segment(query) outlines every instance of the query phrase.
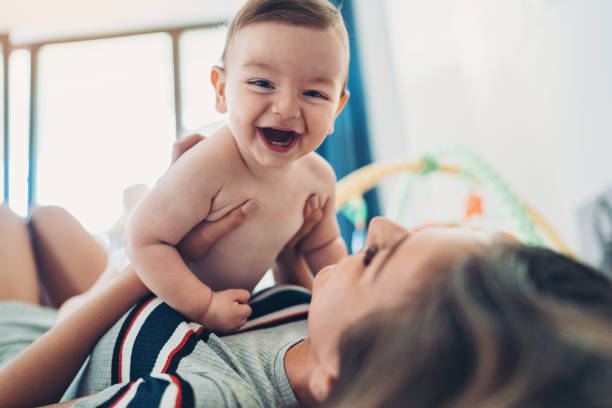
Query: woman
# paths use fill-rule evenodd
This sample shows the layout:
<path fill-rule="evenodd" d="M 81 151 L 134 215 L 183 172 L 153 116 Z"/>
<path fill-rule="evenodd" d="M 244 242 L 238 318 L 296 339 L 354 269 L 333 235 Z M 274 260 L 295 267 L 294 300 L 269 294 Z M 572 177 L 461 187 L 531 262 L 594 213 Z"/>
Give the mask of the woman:
<path fill-rule="evenodd" d="M 348 330 L 341 343 L 340 377 L 326 406 L 331 407 L 485 407 L 612 407 L 612 283 L 607 277 L 595 270 L 550 250 L 506 243 L 497 245 L 492 251 L 471 256 L 460 264 L 448 279 L 442 280 L 407 312 L 379 313 Z"/>
<path fill-rule="evenodd" d="M 0 406 L 31 406 L 58 401 L 72 379 L 76 378 L 65 397 L 69 406 L 93 406 L 117 404 L 208 406 L 292 406 L 322 402 L 336 389 L 330 402 L 370 406 L 389 405 L 440 406 L 451 401 L 474 407 L 484 395 L 477 381 L 460 382 L 464 374 L 459 370 L 456 382 L 435 381 L 438 370 L 443 372 L 451 360 L 457 360 L 456 367 L 471 369 L 469 354 L 451 353 L 441 360 L 437 349 L 457 339 L 460 346 L 466 342 L 445 324 L 468 322 L 479 337 L 473 351 L 500 359 L 507 350 L 494 348 L 497 332 L 486 329 L 489 318 L 472 305 L 484 299 L 477 280 L 473 285 L 470 276 L 524 277 L 525 263 L 481 262 L 489 273 L 471 273 L 488 254 L 507 247 L 487 234 L 457 229 L 429 229 L 412 233 L 382 218 L 375 218 L 369 227 L 365 250 L 321 270 L 314 281 L 308 321 L 300 320 L 223 337 L 195 328 L 170 309 L 147 297 L 129 309 L 149 292 L 130 269 L 104 284 L 95 284 L 83 304 L 30 345 L 53 322 L 56 312 L 20 303 L 0 303 L 0 364 L 6 364 L 0 372 Z M 0 239 L 0 255 L 5 262 L 0 274 L 0 297 L 38 303 L 38 284 L 34 256 L 28 242 L 28 232 L 21 219 L 3 207 L 0 236 L 12 239 Z M 493 310 L 509 311 L 514 290 L 491 282 L 498 290 L 484 297 Z M 249 217 L 238 208 L 217 223 L 201 225 L 221 236 Z M 40 213 L 31 220 L 34 242 L 52 244 L 54 228 L 45 228 L 45 218 Z M 485 367 L 477 371 L 477 380 L 501 377 L 502 385 L 506 366 L 485 364 L 489 359 L 475 359 Z M 299 234 L 280 258 L 298 269 L 304 266 L 299 250 Z M 194 232 L 193 241 L 180 244 L 185 252 L 205 250 L 207 245 Z M 536 327 L 522 312 L 515 319 L 527 333 Z M 590 342 L 582 348 L 604 348 L 602 339 L 589 334 Z M 29 322 L 30 338 L 9 339 L 15 333 L 22 334 L 23 321 Z M 548 271 L 546 258 L 535 257 L 543 262 L 527 265 L 537 271 Z M 467 289 L 457 294 L 445 286 L 457 281 Z M 182 330 L 186 333 L 179 347 L 168 348 Z M 52 254 L 51 245 L 38 256 L 39 265 Z M 386 311 L 384 319 L 370 320 L 367 316 Z M 316 215 L 309 216 L 307 205 L 305 231 Z M 465 272 L 445 277 L 460 265 Z M 479 297 L 474 300 L 465 294 L 473 290 Z M 407 392 L 404 381 L 415 381 Z M 477 310 L 473 315 L 464 315 L 463 310 Z M 77 375 L 86 356 L 90 359 Z M 92 256 L 91 267 L 99 263 Z M 391 374 L 379 368 L 395 369 Z M 593 285 L 585 293 L 592 296 Z M 501 300 L 497 306 L 490 297 Z M 609 292 L 604 284 L 603 297 Z M 414 346 L 404 349 L 404 342 Z"/>
<path fill-rule="evenodd" d="M 293 406 L 325 400 L 338 374 L 338 351 L 340 335 L 347 328 L 371 312 L 405 304 L 429 281 L 452 266 L 465 254 L 481 251 L 489 244 L 489 238 L 477 232 L 456 230 L 427 230 L 411 235 L 404 229 L 382 218 L 376 218 L 370 225 L 367 241 L 367 249 L 319 272 L 313 284 L 313 296 L 307 323 L 303 321 L 292 322 L 280 326 L 222 337 L 210 334 L 205 341 L 198 341 L 193 350 L 178 363 L 170 377 L 162 378 L 166 373 L 152 371 L 133 378 L 131 370 L 119 381 L 114 377 L 107 350 L 125 345 L 118 340 L 126 315 L 113 325 L 122 313 L 146 294 L 147 290 L 132 272 L 126 271 L 106 286 L 96 288 L 95 294 L 81 307 L 31 345 L 0 372 L 0 406 L 33 405 L 57 401 L 97 340 L 109 326 L 114 325 L 98 342 L 70 398 L 94 395 L 77 402 L 75 406 L 95 406 L 127 398 L 146 398 L 140 401 L 148 405 L 157 388 L 165 387 L 155 405 L 172 397 L 190 398 L 194 404 L 265 406 Z M 15 279 L 16 272 L 3 267 L 0 287 L 5 287 L 4 278 L 13 285 L 12 293 L 27 293 L 23 300 L 36 298 L 36 292 L 16 288 L 24 279 Z M 38 318 L 36 307 L 28 309 L 20 302 L 21 318 L 30 315 Z M 25 235 L 25 226 L 21 227 L 11 230 L 12 237 Z M 166 317 L 152 323 L 157 328 L 177 316 Z M 212 367 L 202 364 L 203 355 Z M 10 309 L 5 302 L 0 311 Z M 185 322 L 177 322 L 176 327 L 184 327 Z M 238 208 L 233 214 L 243 217 Z M 260 353 L 254 362 L 253 353 Z M 17 248 L 11 248 L 11 253 L 16 254 Z M 2 331 L 11 329 L 4 325 Z"/>

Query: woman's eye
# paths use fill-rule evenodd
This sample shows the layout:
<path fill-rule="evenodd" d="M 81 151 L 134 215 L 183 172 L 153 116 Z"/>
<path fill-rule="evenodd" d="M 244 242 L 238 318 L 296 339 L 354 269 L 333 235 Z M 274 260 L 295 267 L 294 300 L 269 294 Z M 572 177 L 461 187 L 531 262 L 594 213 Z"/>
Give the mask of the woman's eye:
<path fill-rule="evenodd" d="M 376 245 L 372 245 L 366 249 L 366 251 L 364 255 L 363 262 L 364 266 L 368 266 L 371 262 L 379 250 L 378 246 Z"/>
<path fill-rule="evenodd" d="M 325 95 L 320 92 L 313 90 L 308 91 L 304 92 L 304 95 L 311 97 L 327 99 Z"/>
<path fill-rule="evenodd" d="M 272 85 L 269 81 L 263 80 L 255 80 L 248 83 L 259 87 L 266 88 L 270 89 L 274 87 Z"/>

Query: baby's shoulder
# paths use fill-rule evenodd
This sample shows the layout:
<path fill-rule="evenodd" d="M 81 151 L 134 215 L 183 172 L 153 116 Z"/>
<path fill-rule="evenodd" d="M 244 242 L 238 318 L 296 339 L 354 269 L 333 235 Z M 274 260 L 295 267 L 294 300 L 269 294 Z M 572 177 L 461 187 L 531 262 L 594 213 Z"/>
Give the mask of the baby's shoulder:
<path fill-rule="evenodd" d="M 234 161 L 241 161 L 236 145 L 232 136 L 226 132 L 221 130 L 200 141 L 191 149 L 186 152 L 188 153 L 192 153 L 201 164 L 204 164 L 218 168 L 218 166 L 225 167 L 229 165 L 231 167 Z"/>
<path fill-rule="evenodd" d="M 312 177 L 324 182 L 330 182 L 335 183 L 336 179 L 335 173 L 330 163 L 317 153 L 315 152 L 310 152 L 301 159 L 301 165 L 304 172 L 310 177 Z"/>

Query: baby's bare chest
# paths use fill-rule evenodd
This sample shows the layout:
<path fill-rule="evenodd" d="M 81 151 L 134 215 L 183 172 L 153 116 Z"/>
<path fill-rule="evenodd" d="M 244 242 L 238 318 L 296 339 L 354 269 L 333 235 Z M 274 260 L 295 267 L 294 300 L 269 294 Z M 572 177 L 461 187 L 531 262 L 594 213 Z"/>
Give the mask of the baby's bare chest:
<path fill-rule="evenodd" d="M 239 287 L 251 290 L 273 264 L 279 252 L 298 230 L 303 223 L 303 208 L 308 197 L 313 193 L 322 194 L 322 188 L 314 181 L 296 178 L 291 182 L 284 181 L 275 184 L 237 181 L 230 183 L 215 196 L 207 220 L 212 221 L 220 219 L 230 211 L 248 200 L 254 200 L 257 204 L 257 208 L 241 226 L 224 236 L 214 244 L 203 258 L 190 265 L 195 274 L 214 290 Z"/>

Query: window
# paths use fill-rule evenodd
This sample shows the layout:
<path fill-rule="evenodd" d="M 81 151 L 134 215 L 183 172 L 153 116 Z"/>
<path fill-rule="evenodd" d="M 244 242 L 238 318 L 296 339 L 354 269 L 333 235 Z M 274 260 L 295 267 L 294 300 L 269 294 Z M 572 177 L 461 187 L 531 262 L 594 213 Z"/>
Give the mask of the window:
<path fill-rule="evenodd" d="M 9 165 L 9 204 L 12 210 L 23 216 L 27 215 L 28 201 L 28 185 L 29 119 L 30 84 L 30 51 L 21 49 L 12 51 L 9 58 L 9 152 L 10 156 Z"/>
<path fill-rule="evenodd" d="M 5 141 L 8 136 L 5 132 L 5 123 L 4 119 L 5 105 L 5 99 L 4 76 L 5 72 L 4 61 L 4 53 L 5 51 L 2 43 L 0 41 L 0 139 L 2 140 L 0 143 L 0 191 L 4 200 L 5 194 L 5 152 L 4 145 Z"/>
<path fill-rule="evenodd" d="M 214 105 L 215 93 L 210 81 L 210 73 L 212 65 L 219 64 L 225 40 L 226 27 L 220 27 L 185 31 L 180 38 L 181 69 L 183 120 L 182 127 L 187 130 L 192 130 L 221 120 L 225 117 L 217 112 Z"/>
<path fill-rule="evenodd" d="M 46 45 L 40 49 L 38 61 L 38 127 L 36 203 L 43 205 L 59 205 L 67 209 L 91 232 L 101 232 L 109 228 L 123 213 L 122 192 L 128 186 L 140 183 L 151 185 L 161 176 L 169 164 L 171 148 L 175 135 L 174 97 L 172 63 L 172 40 L 168 33 L 155 33 L 116 38 Z"/>

